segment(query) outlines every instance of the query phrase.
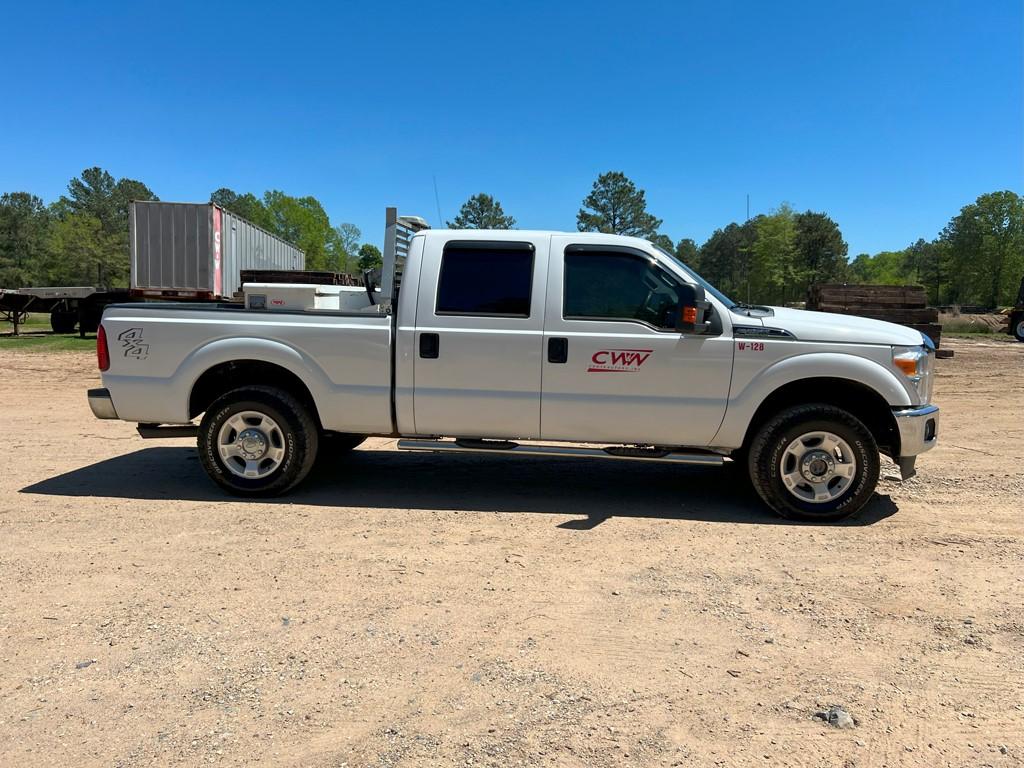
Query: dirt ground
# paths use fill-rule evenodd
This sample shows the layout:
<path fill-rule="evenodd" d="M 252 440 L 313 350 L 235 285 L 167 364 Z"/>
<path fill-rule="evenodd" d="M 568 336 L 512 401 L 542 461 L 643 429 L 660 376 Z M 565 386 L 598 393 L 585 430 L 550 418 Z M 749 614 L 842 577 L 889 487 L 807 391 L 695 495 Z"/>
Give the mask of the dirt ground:
<path fill-rule="evenodd" d="M 206 479 L 189 440 L 141 441 L 130 424 L 93 420 L 84 393 L 99 381 L 92 358 L 81 353 L 0 353 L 0 437 L 5 450 L 0 478 L 0 766 L 272 765 L 299 766 L 740 766 L 1012 766 L 1024 759 L 1024 344 L 964 340 L 951 342 L 957 357 L 939 362 L 936 401 L 944 409 L 939 447 L 919 460 L 919 477 L 905 484 L 887 478 L 862 514 L 840 526 L 788 525 L 767 512 L 727 471 L 626 463 L 431 456 L 396 452 L 391 441 L 378 440 L 334 467 L 322 464 L 298 493 L 273 503 L 223 497 Z M 843 705 L 859 724 L 843 731 L 813 717 L 828 705 Z"/>

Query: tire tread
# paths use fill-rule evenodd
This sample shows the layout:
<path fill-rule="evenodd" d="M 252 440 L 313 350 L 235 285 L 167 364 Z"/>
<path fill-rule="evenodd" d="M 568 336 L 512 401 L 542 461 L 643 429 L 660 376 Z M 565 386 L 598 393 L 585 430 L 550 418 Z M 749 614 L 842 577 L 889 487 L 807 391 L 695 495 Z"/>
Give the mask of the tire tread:
<path fill-rule="evenodd" d="M 275 387 L 264 385 L 247 385 L 229 391 L 220 396 L 207 410 L 201 422 L 197 442 L 201 462 L 210 477 L 221 487 L 233 494 L 243 496 L 274 496 L 283 494 L 295 487 L 309 474 L 316 461 L 318 446 L 318 427 L 307 406 L 289 392 Z M 229 474 L 219 467 L 204 444 L 211 434 L 220 413 L 227 407 L 240 402 L 251 402 L 271 407 L 294 421 L 299 461 L 288 472 L 277 475 L 266 485 L 249 487 L 238 485 Z"/>
<path fill-rule="evenodd" d="M 833 521 L 842 519 L 855 513 L 872 497 L 879 473 L 879 462 L 877 445 L 869 429 L 856 417 L 839 407 L 823 403 L 810 403 L 785 409 L 763 424 L 751 442 L 748 458 L 748 467 L 751 483 L 762 500 L 782 517 L 796 520 Z M 843 499 L 838 507 L 830 511 L 812 512 L 799 508 L 784 490 L 780 492 L 773 484 L 771 473 L 774 458 L 771 454 L 773 447 L 782 432 L 802 422 L 834 422 L 855 432 L 867 443 L 866 457 L 858 456 L 858 461 L 866 461 L 863 471 L 867 472 L 866 484 L 854 495 Z"/>

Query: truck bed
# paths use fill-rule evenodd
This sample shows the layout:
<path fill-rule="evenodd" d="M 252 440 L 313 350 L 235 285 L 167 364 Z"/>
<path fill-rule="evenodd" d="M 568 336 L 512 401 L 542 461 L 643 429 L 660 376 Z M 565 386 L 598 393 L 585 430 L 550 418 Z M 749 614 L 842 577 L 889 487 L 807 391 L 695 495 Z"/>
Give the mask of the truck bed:
<path fill-rule="evenodd" d="M 218 368 L 252 361 L 277 366 L 300 379 L 315 402 L 324 429 L 365 434 L 386 434 L 393 431 L 391 396 L 391 352 L 392 330 L 391 317 L 360 312 L 328 311 L 249 310 L 237 305 L 143 303 L 111 305 L 102 318 L 110 357 L 110 367 L 104 376 L 119 418 L 132 421 L 178 424 L 190 422 L 197 414 L 190 410 L 190 396 L 200 377 Z"/>

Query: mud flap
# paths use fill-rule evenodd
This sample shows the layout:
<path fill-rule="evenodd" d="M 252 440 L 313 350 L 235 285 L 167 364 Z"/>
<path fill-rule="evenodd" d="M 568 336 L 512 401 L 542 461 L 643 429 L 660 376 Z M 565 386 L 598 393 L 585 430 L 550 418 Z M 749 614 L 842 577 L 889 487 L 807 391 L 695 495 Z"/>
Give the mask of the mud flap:
<path fill-rule="evenodd" d="M 916 464 L 916 456 L 909 456 L 907 457 L 901 457 L 895 460 L 901 472 L 901 479 L 904 481 L 916 476 L 915 462 Z"/>

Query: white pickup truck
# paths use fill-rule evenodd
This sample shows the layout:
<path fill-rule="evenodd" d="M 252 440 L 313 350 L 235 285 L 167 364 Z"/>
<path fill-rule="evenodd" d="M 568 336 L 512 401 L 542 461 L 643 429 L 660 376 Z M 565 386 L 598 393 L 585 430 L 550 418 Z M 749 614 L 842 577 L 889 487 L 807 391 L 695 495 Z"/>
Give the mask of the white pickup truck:
<path fill-rule="evenodd" d="M 399 449 L 442 452 L 484 452 L 497 456 L 582 457 L 742 467 L 767 505 L 789 519 L 836 520 L 855 512 L 873 496 L 883 453 L 897 462 L 904 478 L 913 475 L 915 458 L 936 443 L 939 412 L 930 402 L 935 354 L 929 338 L 904 326 L 854 317 L 738 303 L 723 295 L 673 256 L 641 239 L 606 234 L 527 231 L 435 230 L 388 209 L 384 267 L 353 309 L 293 308 L 294 286 L 246 288 L 246 305 L 128 304 L 107 307 L 97 341 L 104 388 L 87 393 L 95 416 L 137 422 L 142 436 L 196 436 L 202 464 L 212 479 L 229 492 L 253 496 L 282 494 L 303 480 L 321 449 L 350 450 L 368 436 L 400 437 Z"/>

